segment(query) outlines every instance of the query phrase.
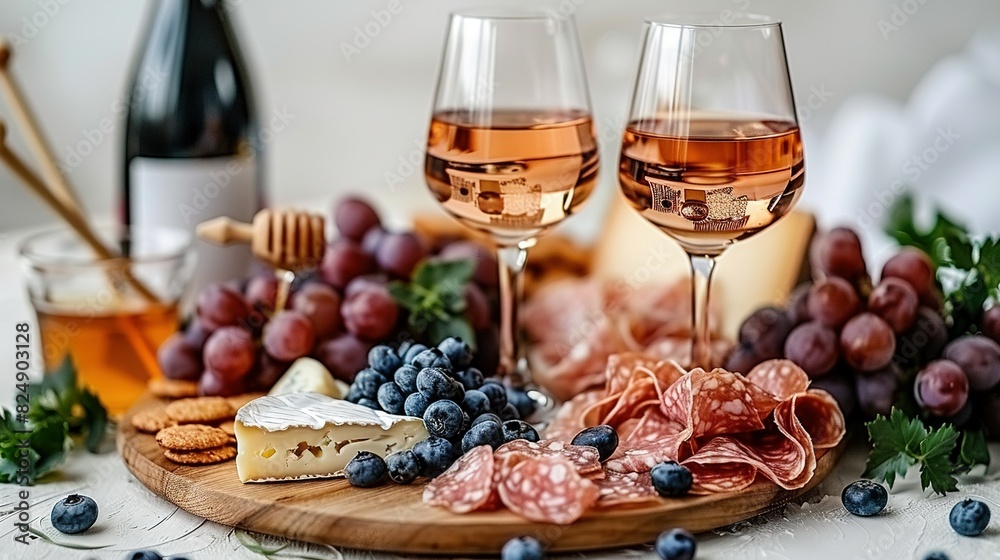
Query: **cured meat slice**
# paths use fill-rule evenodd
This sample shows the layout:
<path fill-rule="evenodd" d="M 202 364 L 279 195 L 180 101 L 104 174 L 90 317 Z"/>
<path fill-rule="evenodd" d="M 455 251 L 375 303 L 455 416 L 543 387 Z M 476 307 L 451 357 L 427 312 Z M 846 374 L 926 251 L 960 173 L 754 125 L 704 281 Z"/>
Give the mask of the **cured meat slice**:
<path fill-rule="evenodd" d="M 581 517 L 599 498 L 599 488 L 591 481 L 579 475 L 571 462 L 562 455 L 530 458 L 517 463 L 506 477 L 499 483 L 499 495 L 503 503 L 513 512 L 531 521 L 558 524 L 569 524 Z"/>
<path fill-rule="evenodd" d="M 717 369 L 710 372 L 697 368 L 670 387 L 663 394 L 661 409 L 668 418 L 688 425 L 692 430 L 692 437 L 699 437 L 757 431 L 764 428 L 763 418 L 768 415 L 777 401 L 739 374 Z"/>
<path fill-rule="evenodd" d="M 805 392 L 809 385 L 809 378 L 802 368 L 790 360 L 782 359 L 775 359 L 762 362 L 755 367 L 745 377 L 753 384 L 781 400 L 787 399 L 794 395 Z"/>
<path fill-rule="evenodd" d="M 588 391 L 576 395 L 561 406 L 553 419 L 545 429 L 544 434 L 547 439 L 569 442 L 582 430 L 588 426 L 583 421 L 583 412 L 602 397 L 601 391 Z"/>
<path fill-rule="evenodd" d="M 682 446 L 690 436 L 690 431 L 686 430 L 677 434 L 667 435 L 651 441 L 639 442 L 622 451 L 620 455 L 613 456 L 605 462 L 605 470 L 625 473 L 634 472 L 647 472 L 658 463 L 665 461 L 677 459 Z"/>
<path fill-rule="evenodd" d="M 810 389 L 804 394 L 796 395 L 795 416 L 809 434 L 816 449 L 825 449 L 834 447 L 838 445 L 846 433 L 846 426 L 844 417 L 835 399 L 826 391 L 818 389 Z"/>
<path fill-rule="evenodd" d="M 494 483 L 494 458 L 490 446 L 480 446 L 471 450 L 455 462 L 449 469 L 426 485 L 423 494 L 423 500 L 426 504 L 445 508 L 454 513 L 467 513 L 481 508 L 490 500 Z"/>
<path fill-rule="evenodd" d="M 558 456 L 565 458 L 573 465 L 577 473 L 586 477 L 602 477 L 603 471 L 599 459 L 599 454 L 595 447 L 568 444 L 558 440 L 547 440 L 543 439 L 536 443 L 525 440 L 514 440 L 499 447 L 493 455 L 499 460 L 504 460 L 507 466 L 515 466 L 520 460 Z"/>
<path fill-rule="evenodd" d="M 714 493 L 733 492 L 744 490 L 754 482 L 757 472 L 753 466 L 743 463 L 721 463 L 712 465 L 711 468 L 697 469 L 692 470 L 693 483 L 689 493 L 695 495 L 702 495 Z"/>
<path fill-rule="evenodd" d="M 598 507 L 609 507 L 623 505 L 635 505 L 657 501 L 659 496 L 652 484 L 651 475 L 647 472 L 642 473 L 634 472 L 626 473 L 609 472 L 605 478 L 595 482 L 599 490 Z"/>

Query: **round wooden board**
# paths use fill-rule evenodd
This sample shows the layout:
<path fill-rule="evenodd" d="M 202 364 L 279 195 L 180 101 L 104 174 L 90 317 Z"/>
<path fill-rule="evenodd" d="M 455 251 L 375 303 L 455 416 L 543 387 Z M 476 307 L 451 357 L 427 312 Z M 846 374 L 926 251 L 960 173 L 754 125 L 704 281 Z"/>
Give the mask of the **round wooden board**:
<path fill-rule="evenodd" d="M 758 482 L 743 492 L 665 500 L 652 506 L 591 512 L 569 526 L 531 523 L 507 511 L 476 513 L 457 515 L 421 503 L 422 485 L 403 486 L 391 484 L 372 489 L 356 489 L 342 479 L 242 484 L 238 479 L 234 461 L 208 466 L 181 466 L 166 459 L 152 436 L 135 431 L 129 419 L 138 411 L 163 406 L 160 400 L 148 396 L 135 405 L 120 422 L 116 443 L 125 463 L 138 480 L 161 497 L 194 514 L 219 523 L 268 534 L 336 546 L 401 553 L 432 554 L 496 554 L 509 538 L 532 534 L 553 551 L 575 551 L 614 548 L 651 542 L 666 528 L 683 527 L 696 533 L 734 523 L 780 507 L 814 487 L 831 472 L 843 451 L 846 442 L 820 456 L 815 475 L 806 487 L 793 491 L 783 490 L 769 482 Z"/>

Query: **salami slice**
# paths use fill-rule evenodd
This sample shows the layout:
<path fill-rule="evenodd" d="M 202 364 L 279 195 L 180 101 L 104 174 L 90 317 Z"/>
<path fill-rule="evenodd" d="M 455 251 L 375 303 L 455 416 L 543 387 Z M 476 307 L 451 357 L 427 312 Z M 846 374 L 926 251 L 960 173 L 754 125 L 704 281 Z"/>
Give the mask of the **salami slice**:
<path fill-rule="evenodd" d="M 445 508 L 454 513 L 467 513 L 481 508 L 488 502 L 491 496 L 494 483 L 494 458 L 490 446 L 480 446 L 471 450 L 454 463 L 449 469 L 426 485 L 423 494 L 423 500 L 426 504 Z"/>
<path fill-rule="evenodd" d="M 587 427 L 583 420 L 583 411 L 602 398 L 601 391 L 588 391 L 579 394 L 563 404 L 544 431 L 544 435 L 548 439 L 570 442 L 580 431 Z"/>
<path fill-rule="evenodd" d="M 514 440 L 499 447 L 494 454 L 497 459 L 503 461 L 507 469 L 526 459 L 543 458 L 557 456 L 565 458 L 571 463 L 578 474 L 587 477 L 601 477 L 603 473 L 599 459 L 599 454 L 595 448 L 588 446 L 579 446 L 570 444 L 557 440 L 541 440 L 537 443 L 524 440 Z"/>
<path fill-rule="evenodd" d="M 556 455 L 527 459 L 515 465 L 508 476 L 499 483 L 499 495 L 503 503 L 512 511 L 530 521 L 559 524 L 569 524 L 581 517 L 597 501 L 599 494 L 598 488 L 594 483 L 578 474 L 573 464 L 563 456 Z"/>
<path fill-rule="evenodd" d="M 754 482 L 757 472 L 756 468 L 744 463 L 722 463 L 713 465 L 709 468 L 692 468 L 693 484 L 689 493 L 695 495 L 702 495 L 714 493 L 733 492 L 744 490 Z M 691 465 L 686 464 L 690 470 Z"/>
<path fill-rule="evenodd" d="M 809 385 L 809 378 L 802 368 L 790 360 L 780 359 L 774 359 L 762 362 L 752 369 L 746 376 L 747 380 L 780 400 L 785 400 L 796 394 L 805 392 Z"/>
<path fill-rule="evenodd" d="M 764 428 L 763 420 L 773 407 L 768 403 L 777 401 L 739 374 L 718 369 L 708 372 L 699 368 L 693 370 L 664 392 L 661 407 L 666 417 L 690 426 L 692 430 L 692 437 L 698 437 L 756 431 Z"/>
<path fill-rule="evenodd" d="M 652 484 L 651 476 L 648 472 L 642 473 L 633 472 L 627 473 L 609 472 L 605 478 L 596 482 L 599 492 L 597 507 L 608 507 L 630 505 L 637 505 L 657 501 L 659 497 Z"/>

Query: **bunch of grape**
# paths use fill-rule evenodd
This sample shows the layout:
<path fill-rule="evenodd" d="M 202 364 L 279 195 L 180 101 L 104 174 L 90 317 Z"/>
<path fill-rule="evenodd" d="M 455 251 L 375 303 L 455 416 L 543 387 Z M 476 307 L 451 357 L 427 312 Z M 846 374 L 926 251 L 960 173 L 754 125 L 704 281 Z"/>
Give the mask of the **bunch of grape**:
<path fill-rule="evenodd" d="M 414 337 L 407 332 L 405 312 L 392 297 L 387 284 L 393 280 L 409 280 L 418 264 L 426 259 L 454 260 L 469 259 L 476 261 L 475 275 L 466 290 L 466 318 L 475 330 L 480 351 L 476 366 L 491 375 L 495 370 L 498 341 L 495 330 L 491 326 L 493 309 L 489 295 L 498 283 L 497 263 L 489 248 L 471 241 L 453 241 L 433 255 L 426 242 L 412 232 L 387 232 L 373 208 L 362 200 L 348 197 L 334 207 L 333 218 L 340 237 L 328 244 L 323 258 L 314 271 L 296 279 L 285 309 L 275 310 L 278 282 L 269 270 L 244 281 L 213 284 L 197 295 L 196 315 L 183 332 L 176 334 L 163 343 L 157 353 L 162 371 L 169 378 L 196 381 L 204 395 L 225 395 L 268 390 L 298 357 L 311 356 L 324 363 L 335 376 L 348 382 L 365 366 L 368 353 L 377 343 L 396 343 Z"/>
<path fill-rule="evenodd" d="M 457 338 L 446 338 L 436 347 L 429 348 L 422 344 L 406 341 L 396 349 L 386 345 L 374 346 L 368 354 L 368 367 L 357 373 L 346 397 L 348 401 L 393 414 L 422 418 L 435 446 L 454 450 L 448 456 L 453 459 L 477 446 L 489 445 L 495 449 L 503 443 L 517 439 L 539 440 L 539 436 L 531 425 L 521 420 L 534 413 L 535 403 L 524 391 L 506 387 L 495 379 L 486 379 L 479 369 L 472 366 L 473 354 L 468 344 Z M 435 465 L 434 473 L 447 469 L 450 462 Z"/>
<path fill-rule="evenodd" d="M 859 238 L 851 229 L 838 228 L 816 237 L 809 251 L 815 283 L 800 285 L 790 297 L 787 308 L 765 307 L 751 314 L 740 327 L 739 344 L 726 362 L 727 369 L 745 372 L 764 360 L 785 357 L 799 364 L 813 380 L 813 386 L 828 390 L 838 401 L 846 416 L 856 407 L 866 418 L 889 413 L 893 405 L 912 398 L 926 416 L 962 426 L 974 418 L 973 409 L 982 408 L 981 421 L 997 423 L 991 431 L 1000 436 L 1000 328 L 1000 308 L 989 309 L 983 316 L 984 334 L 969 335 L 949 341 L 947 326 L 941 312 L 942 298 L 935 282 L 935 269 L 929 257 L 918 249 L 904 247 L 884 264 L 877 285 L 869 278 Z"/>

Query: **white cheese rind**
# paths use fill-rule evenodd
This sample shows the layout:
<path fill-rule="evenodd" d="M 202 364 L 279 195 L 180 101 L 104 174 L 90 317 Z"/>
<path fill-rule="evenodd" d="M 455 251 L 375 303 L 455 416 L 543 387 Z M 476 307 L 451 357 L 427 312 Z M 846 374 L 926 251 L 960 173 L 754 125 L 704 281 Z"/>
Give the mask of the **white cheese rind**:
<path fill-rule="evenodd" d="M 410 448 L 429 436 L 420 418 L 393 415 L 316 393 L 293 393 L 285 395 L 264 396 L 247 403 L 238 411 L 235 424 L 238 453 L 236 460 L 238 474 L 241 482 L 257 482 L 341 476 L 348 462 L 360 451 L 369 451 L 384 457 L 390 453 Z"/>

